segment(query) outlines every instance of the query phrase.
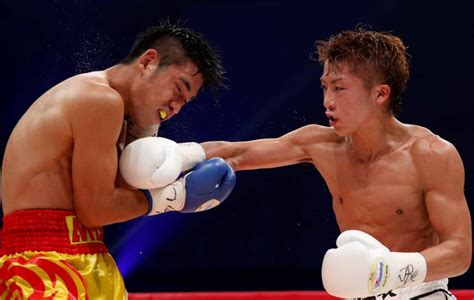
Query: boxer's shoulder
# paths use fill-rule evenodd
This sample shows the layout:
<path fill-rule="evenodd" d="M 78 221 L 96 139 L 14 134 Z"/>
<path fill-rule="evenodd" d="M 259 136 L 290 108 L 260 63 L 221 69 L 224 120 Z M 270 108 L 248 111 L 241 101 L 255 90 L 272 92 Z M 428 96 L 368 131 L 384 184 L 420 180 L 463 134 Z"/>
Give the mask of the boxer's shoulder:
<path fill-rule="evenodd" d="M 426 128 L 419 126 L 411 125 L 412 128 L 409 131 L 411 138 L 410 148 L 411 152 L 415 158 L 421 158 L 427 155 L 432 156 L 445 155 L 456 151 L 454 145 L 448 141 L 437 135 L 432 132 Z"/>
<path fill-rule="evenodd" d="M 124 107 L 123 99 L 119 92 L 110 86 L 109 82 L 104 78 L 98 75 L 93 72 L 76 76 L 65 82 L 62 90 L 57 93 L 63 96 L 65 109 L 73 116 L 79 115 L 83 112 L 89 114 L 107 112 L 107 115 L 111 116 L 116 115 L 121 119 L 123 119 Z"/>
<path fill-rule="evenodd" d="M 72 104 L 80 102 L 93 102 L 113 104 L 123 104 L 123 99 L 119 92 L 113 88 L 103 72 L 92 72 L 75 76 L 64 82 L 64 94 L 67 100 L 71 100 Z"/>
<path fill-rule="evenodd" d="M 422 127 L 417 127 L 412 137 L 413 141 L 410 146 L 410 152 L 411 158 L 417 168 L 420 172 L 420 174 L 425 174 L 429 178 L 437 174 L 448 172 L 455 170 L 462 166 L 462 162 L 458 151 L 452 143 L 433 133 L 427 129 Z"/>
<path fill-rule="evenodd" d="M 294 139 L 298 141 L 302 144 L 310 144 L 312 145 L 322 143 L 333 143 L 338 144 L 343 142 L 344 138 L 337 135 L 334 128 L 319 125 L 315 124 L 310 124 L 312 125 L 307 125 L 300 128 L 290 133 Z"/>
<path fill-rule="evenodd" d="M 56 92 L 57 101 L 63 113 L 62 115 L 67 120 L 71 127 L 73 133 L 89 131 L 93 131 L 97 132 L 97 124 L 101 124 L 101 131 L 106 132 L 112 136 L 118 136 L 122 125 L 125 107 L 123 99 L 119 92 L 112 88 L 107 80 L 97 72 L 93 72 L 79 75 L 71 78 L 64 82 L 62 88 Z"/>

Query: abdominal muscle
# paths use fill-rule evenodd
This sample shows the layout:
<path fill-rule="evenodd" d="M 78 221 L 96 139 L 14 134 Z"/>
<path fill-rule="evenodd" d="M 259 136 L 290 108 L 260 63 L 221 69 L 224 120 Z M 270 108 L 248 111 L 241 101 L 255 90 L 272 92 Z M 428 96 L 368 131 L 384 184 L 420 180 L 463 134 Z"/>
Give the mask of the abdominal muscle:
<path fill-rule="evenodd" d="M 352 200 L 343 201 L 346 207 L 341 207 L 341 203 L 334 203 L 340 199 L 333 199 L 334 212 L 341 232 L 347 230 L 354 229 L 363 231 L 373 236 L 392 251 L 405 252 L 419 252 L 433 246 L 439 244 L 439 239 L 426 214 L 425 210 L 416 208 L 412 209 L 401 204 L 401 208 L 387 207 L 381 207 L 377 208 L 373 207 L 369 208 L 366 207 L 367 199 L 361 200 L 366 203 L 360 205 L 348 203 Z M 358 207 L 349 207 L 354 205 Z"/>

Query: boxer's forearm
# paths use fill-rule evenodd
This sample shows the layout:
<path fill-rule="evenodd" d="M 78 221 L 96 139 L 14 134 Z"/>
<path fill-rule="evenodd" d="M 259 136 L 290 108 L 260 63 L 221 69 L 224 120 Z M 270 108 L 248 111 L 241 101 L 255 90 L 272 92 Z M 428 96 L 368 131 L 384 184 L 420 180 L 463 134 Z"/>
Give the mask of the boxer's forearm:
<path fill-rule="evenodd" d="M 214 157 L 221 157 L 227 161 L 235 171 L 274 168 L 308 161 L 308 157 L 301 147 L 295 146 L 286 139 L 262 139 L 239 142 L 228 142 L 222 141 L 208 142 L 201 144 L 203 146 L 207 159 Z"/>
<path fill-rule="evenodd" d="M 201 143 L 206 155 L 206 159 L 209 159 L 215 157 L 220 157 L 224 159 L 236 157 L 236 152 L 235 148 L 232 144 L 231 142 L 221 141 L 211 141 L 213 142 L 209 142 Z"/>
<path fill-rule="evenodd" d="M 87 199 L 76 197 L 74 202 L 75 208 L 78 218 L 82 225 L 89 227 L 105 226 L 106 225 L 127 221 L 145 215 L 148 209 L 148 203 L 146 197 L 142 191 L 120 188 L 115 188 L 110 194 L 104 195 L 98 198 L 91 197 Z"/>
<path fill-rule="evenodd" d="M 427 275 L 425 281 L 431 281 L 458 276 L 466 272 L 471 264 L 472 254 L 471 243 L 465 241 L 447 240 L 434 247 L 428 248 L 420 253 L 425 257 L 427 264 Z"/>
<path fill-rule="evenodd" d="M 259 155 L 252 156 L 248 153 L 252 151 L 252 147 L 247 147 L 245 142 L 212 141 L 213 142 L 207 142 L 200 144 L 202 145 L 206 155 L 206 160 L 215 157 L 221 157 L 236 171 L 244 169 L 245 165 L 247 167 L 245 169 L 257 169 L 259 166 L 258 161 Z"/>

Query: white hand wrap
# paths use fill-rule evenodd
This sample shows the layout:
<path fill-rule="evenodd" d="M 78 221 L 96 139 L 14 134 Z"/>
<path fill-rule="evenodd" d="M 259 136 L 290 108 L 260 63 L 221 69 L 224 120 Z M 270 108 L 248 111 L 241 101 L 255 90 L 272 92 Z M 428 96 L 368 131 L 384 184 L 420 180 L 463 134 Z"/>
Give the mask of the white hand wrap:
<path fill-rule="evenodd" d="M 374 296 L 399 288 L 415 285 L 422 283 L 426 276 L 427 268 L 425 258 L 419 253 L 408 253 L 392 252 L 373 237 L 363 232 L 355 230 L 349 230 L 342 233 L 338 238 L 336 242 L 338 249 L 328 249 L 323 260 L 322 271 L 322 276 L 323 284 L 327 292 L 334 296 L 344 298 L 354 298 Z"/>

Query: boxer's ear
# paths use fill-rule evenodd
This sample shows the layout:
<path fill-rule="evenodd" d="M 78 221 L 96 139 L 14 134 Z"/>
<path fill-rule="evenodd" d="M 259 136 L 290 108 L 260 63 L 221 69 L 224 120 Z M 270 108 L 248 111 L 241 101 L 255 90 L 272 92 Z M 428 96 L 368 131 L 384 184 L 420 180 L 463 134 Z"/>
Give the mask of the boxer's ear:
<path fill-rule="evenodd" d="M 391 89 L 389 85 L 385 84 L 379 84 L 375 86 L 375 90 L 376 96 L 375 100 L 377 104 L 381 105 L 385 105 L 389 100 Z"/>
<path fill-rule="evenodd" d="M 138 64 L 140 68 L 140 70 L 149 70 L 151 69 L 153 71 L 157 69 L 159 65 L 160 59 L 158 52 L 154 49 L 147 49 L 138 59 Z"/>

